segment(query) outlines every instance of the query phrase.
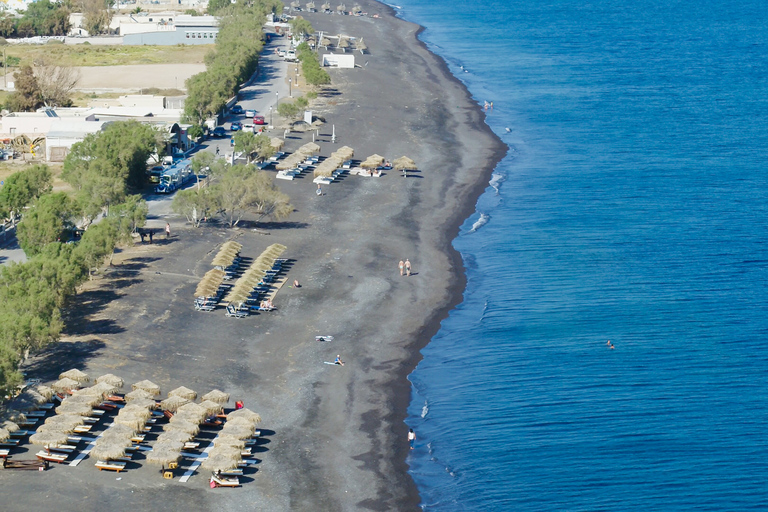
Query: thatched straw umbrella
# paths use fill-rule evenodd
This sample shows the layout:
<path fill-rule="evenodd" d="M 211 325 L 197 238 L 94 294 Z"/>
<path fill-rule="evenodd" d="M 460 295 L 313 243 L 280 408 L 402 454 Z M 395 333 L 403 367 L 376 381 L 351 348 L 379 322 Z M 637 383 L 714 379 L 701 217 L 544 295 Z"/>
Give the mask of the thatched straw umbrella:
<path fill-rule="evenodd" d="M 331 4 L 327 2 L 323 4 L 322 3 L 321 9 L 325 11 L 330 10 L 331 8 Z"/>
<path fill-rule="evenodd" d="M 136 389 L 132 391 L 125 394 L 125 402 L 129 403 L 134 400 L 139 399 L 151 399 L 156 394 L 148 392 L 142 389 Z"/>
<path fill-rule="evenodd" d="M 225 424 L 220 433 L 220 435 L 225 435 L 240 439 L 247 439 L 253 436 L 253 429 L 248 427 L 240 426 L 229 426 L 229 427 Z"/>
<path fill-rule="evenodd" d="M 194 438 L 194 434 L 180 430 L 169 430 L 161 433 L 157 438 L 156 443 L 172 442 L 181 443 L 185 443 L 189 441 Z"/>
<path fill-rule="evenodd" d="M 241 449 L 234 446 L 228 445 L 218 445 L 211 449 L 209 453 L 209 457 L 223 456 L 232 458 L 238 461 L 242 460 Z"/>
<path fill-rule="evenodd" d="M 338 12 L 342 12 L 346 11 L 346 7 L 345 4 L 341 4 L 337 6 L 336 9 Z"/>
<path fill-rule="evenodd" d="M 215 415 L 221 413 L 223 410 L 223 404 L 215 402 L 211 400 L 205 400 L 199 404 L 206 411 L 206 415 L 209 416 Z"/>
<path fill-rule="evenodd" d="M 259 414 L 254 412 L 247 408 L 243 408 L 232 412 L 227 415 L 227 420 L 234 418 L 242 417 L 248 419 L 252 421 L 254 425 L 259 423 L 262 420 Z"/>
<path fill-rule="evenodd" d="M 186 432 L 191 433 L 196 435 L 199 431 L 199 426 L 191 422 L 183 420 L 178 420 L 165 426 L 166 431 L 180 430 Z"/>
<path fill-rule="evenodd" d="M 113 424 L 102 433 L 102 438 L 119 438 L 123 439 L 127 438 L 129 439 L 135 435 L 136 431 L 129 426 L 120 424 Z"/>
<path fill-rule="evenodd" d="M 4 412 L 2 416 L 4 421 L 9 421 L 19 423 L 26 423 L 27 419 L 26 415 L 22 412 L 17 410 L 9 410 Z"/>
<path fill-rule="evenodd" d="M 132 385 L 132 390 L 141 389 L 150 393 L 153 395 L 160 395 L 160 387 L 154 383 L 148 380 L 143 380 Z"/>
<path fill-rule="evenodd" d="M 62 403 L 60 407 L 65 406 L 69 404 L 81 404 L 86 405 L 90 407 L 97 405 L 102 402 L 102 397 L 94 395 L 82 394 L 84 395 L 74 395 L 65 399 Z"/>
<path fill-rule="evenodd" d="M 119 387 L 109 383 L 105 381 L 103 381 L 90 387 L 84 388 L 74 393 L 75 394 L 84 394 L 101 396 L 103 395 L 115 393 L 119 388 Z"/>
<path fill-rule="evenodd" d="M 333 154 L 340 156 L 343 159 L 347 159 L 352 158 L 353 155 L 354 157 L 354 149 L 348 146 L 341 146 L 343 147 L 337 149 Z"/>
<path fill-rule="evenodd" d="M 2 428 L 6 430 L 11 433 L 18 431 L 20 428 L 18 424 L 10 420 L 6 420 L 1 423 L 0 424 L 0 428 Z"/>
<path fill-rule="evenodd" d="M 298 0 L 294 0 L 290 5 L 294 10 L 300 7 L 301 5 L 299 1 Z"/>
<path fill-rule="evenodd" d="M 237 438 L 233 436 L 227 435 L 219 435 L 214 441 L 214 447 L 224 446 L 233 447 L 242 450 L 245 446 L 245 440 Z"/>
<path fill-rule="evenodd" d="M 315 3 L 311 1 L 306 4 L 306 8 L 310 11 L 314 10 L 315 8 Z"/>
<path fill-rule="evenodd" d="M 227 471 L 236 468 L 241 459 L 230 455 L 221 454 L 216 456 L 210 456 L 202 461 L 202 467 L 214 471 Z"/>
<path fill-rule="evenodd" d="M 242 244 L 239 243 L 233 240 L 228 240 L 222 244 L 222 248 L 233 248 L 239 252 L 242 248 Z"/>
<path fill-rule="evenodd" d="M 393 161 L 393 168 L 396 170 L 413 170 L 417 169 L 416 163 L 410 158 L 406 156 L 401 156 L 403 157 L 398 158 Z"/>
<path fill-rule="evenodd" d="M 272 137 L 270 140 L 270 145 L 276 150 L 281 150 L 284 145 L 284 141 L 281 139 L 277 137 Z"/>
<path fill-rule="evenodd" d="M 203 401 L 210 401 L 215 402 L 220 404 L 224 404 L 228 402 L 230 398 L 229 394 L 224 392 L 217 389 L 214 389 L 201 397 Z"/>
<path fill-rule="evenodd" d="M 241 417 L 228 418 L 225 425 L 231 427 L 241 427 L 248 428 L 251 432 L 252 435 L 255 431 L 255 426 L 254 422 L 251 418 Z"/>
<path fill-rule="evenodd" d="M 139 408 L 151 410 L 157 408 L 157 401 L 150 399 L 136 399 L 131 401 L 129 405 L 138 407 Z"/>
<path fill-rule="evenodd" d="M 362 9 L 360 5 L 356 4 L 355 4 L 352 9 L 352 12 L 356 14 L 362 12 Z"/>
<path fill-rule="evenodd" d="M 346 51 L 346 50 L 350 45 L 347 37 L 339 35 L 338 37 L 338 41 L 337 46 L 343 50 Z"/>
<path fill-rule="evenodd" d="M 48 400 L 50 400 L 53 396 L 54 392 L 52 388 L 48 386 L 43 385 L 39 385 L 35 388 L 37 392 L 43 396 Z"/>
<path fill-rule="evenodd" d="M 18 398 L 26 402 L 30 402 L 36 404 L 36 405 L 43 404 L 49 401 L 48 399 L 36 391 L 32 389 L 28 389 L 19 395 Z"/>
<path fill-rule="evenodd" d="M 147 462 L 160 465 L 164 468 L 174 462 L 178 462 L 181 457 L 180 451 L 164 448 L 166 449 L 154 447 L 151 451 L 146 454 L 146 458 Z"/>
<path fill-rule="evenodd" d="M 375 154 L 368 157 L 365 161 L 361 163 L 361 167 L 366 168 L 375 168 L 379 166 L 383 163 L 385 159 L 381 155 Z"/>
<path fill-rule="evenodd" d="M 236 254 L 230 253 L 225 253 L 223 254 L 218 254 L 213 260 L 211 264 L 216 267 L 228 267 L 233 264 L 235 257 L 236 259 Z"/>
<path fill-rule="evenodd" d="M 173 413 L 180 407 L 190 402 L 190 400 L 177 396 L 170 396 L 170 397 L 160 402 L 160 407 L 164 410 L 166 410 Z"/>
<path fill-rule="evenodd" d="M 119 388 L 124 385 L 123 379 L 113 374 L 109 373 L 101 376 L 97 378 L 95 382 L 97 383 L 105 382 L 111 385 Z"/>
<path fill-rule="evenodd" d="M 86 416 L 90 415 L 93 409 L 90 405 L 82 403 L 70 402 L 64 401 L 60 406 L 56 407 L 56 413 L 59 415 L 73 415 Z"/>
<path fill-rule="evenodd" d="M 140 417 L 146 420 L 150 418 L 152 414 L 147 408 L 133 402 L 132 402 L 121 409 L 118 413 L 118 418 L 122 415 L 132 415 Z"/>
<path fill-rule="evenodd" d="M 7 429 L 0 427 L 0 442 L 4 442 L 9 438 L 11 434 Z"/>
<path fill-rule="evenodd" d="M 98 460 L 111 460 L 120 458 L 125 456 L 126 446 L 119 442 L 102 442 L 94 445 L 89 455 L 89 456 Z"/>
<path fill-rule="evenodd" d="M 184 442 L 168 440 L 161 442 L 156 442 L 153 446 L 153 450 L 165 450 L 180 451 L 184 446 Z"/>
<path fill-rule="evenodd" d="M 37 432 L 48 432 L 71 433 L 79 426 L 83 424 L 83 420 L 81 416 L 65 415 L 59 415 L 48 419 L 44 424 L 38 427 Z M 52 421 L 55 417 L 56 421 Z"/>
<path fill-rule="evenodd" d="M 183 412 L 177 411 L 169 420 L 170 423 L 174 423 L 179 421 L 183 421 L 191 423 L 198 425 L 204 420 L 204 416 L 192 411 L 187 411 Z"/>
<path fill-rule="evenodd" d="M 194 400 L 197 396 L 196 392 L 184 386 L 181 386 L 169 392 L 168 395 L 169 397 L 176 396 L 190 400 Z"/>
<path fill-rule="evenodd" d="M 310 155 L 320 151 L 320 146 L 313 142 L 308 142 L 300 147 L 300 148 L 296 151 L 305 155 Z"/>
<path fill-rule="evenodd" d="M 113 421 L 113 427 L 117 425 L 123 425 L 128 427 L 136 431 L 140 431 L 145 427 L 146 423 L 146 419 L 140 416 L 133 414 L 126 414 L 121 416 L 117 416 Z"/>
<path fill-rule="evenodd" d="M 201 420 L 205 418 L 208 414 L 206 409 L 199 404 L 193 403 L 189 403 L 182 406 L 177 409 L 177 414 L 181 414 L 193 416 L 197 417 Z"/>
<path fill-rule="evenodd" d="M 53 383 L 51 387 L 55 390 L 64 392 L 65 391 L 69 391 L 77 389 L 80 387 L 80 383 L 74 379 L 68 378 L 63 378 Z"/>
<path fill-rule="evenodd" d="M 329 38 L 325 37 L 322 37 L 320 40 L 320 46 L 321 46 L 327 50 L 328 46 L 330 46 L 331 42 Z"/>
<path fill-rule="evenodd" d="M 68 440 L 68 434 L 61 432 L 39 432 L 30 436 L 30 442 L 36 445 L 45 447 L 47 449 L 52 446 L 57 446 L 67 444 Z"/>
<path fill-rule="evenodd" d="M 63 379 L 68 378 L 74 380 L 78 382 L 83 383 L 89 382 L 90 378 L 87 374 L 77 369 L 71 369 L 64 372 L 59 375 L 59 379 Z"/>
<path fill-rule="evenodd" d="M 367 49 L 367 45 L 364 42 L 362 37 L 355 40 L 355 49 L 361 52 L 361 54 L 364 54 Z"/>

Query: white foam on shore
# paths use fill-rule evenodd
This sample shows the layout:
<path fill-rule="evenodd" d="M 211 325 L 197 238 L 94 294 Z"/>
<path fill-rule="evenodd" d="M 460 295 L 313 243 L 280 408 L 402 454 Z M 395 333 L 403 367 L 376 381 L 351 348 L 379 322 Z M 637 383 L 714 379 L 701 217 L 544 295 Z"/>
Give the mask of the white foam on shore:
<path fill-rule="evenodd" d="M 492 175 L 491 179 L 488 184 L 495 190 L 497 195 L 499 194 L 499 190 L 501 185 L 505 180 L 505 176 L 494 172 Z"/>
<path fill-rule="evenodd" d="M 479 218 L 473 225 L 471 229 L 468 233 L 473 233 L 483 226 L 489 221 L 490 217 L 488 214 L 482 213 L 481 213 Z"/>
<path fill-rule="evenodd" d="M 426 417 L 429 411 L 429 408 L 426 399 L 424 405 L 422 409 L 421 416 L 422 419 Z"/>

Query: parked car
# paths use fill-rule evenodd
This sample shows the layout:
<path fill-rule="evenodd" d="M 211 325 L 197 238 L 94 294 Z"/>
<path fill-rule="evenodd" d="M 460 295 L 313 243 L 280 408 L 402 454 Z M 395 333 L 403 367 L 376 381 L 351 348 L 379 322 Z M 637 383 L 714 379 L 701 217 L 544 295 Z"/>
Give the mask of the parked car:
<path fill-rule="evenodd" d="M 224 137 L 226 134 L 226 130 L 222 127 L 216 127 L 213 131 L 212 133 L 213 137 Z"/>
<path fill-rule="evenodd" d="M 243 132 L 247 132 L 254 133 L 254 125 L 252 124 L 245 124 L 244 126 L 243 124 L 242 130 Z"/>
<path fill-rule="evenodd" d="M 265 125 L 266 123 L 264 117 L 265 116 L 261 116 L 255 115 L 253 118 L 253 124 L 256 125 Z"/>
<path fill-rule="evenodd" d="M 238 115 L 242 115 L 244 111 L 242 107 L 239 105 L 234 105 L 231 110 L 231 113 Z"/>
<path fill-rule="evenodd" d="M 242 123 L 238 122 L 232 122 L 231 125 L 230 130 L 233 131 L 238 131 L 242 129 Z"/>
<path fill-rule="evenodd" d="M 256 111 L 254 110 L 246 110 L 245 113 L 245 117 L 247 118 L 251 118 L 255 116 L 256 115 Z"/>

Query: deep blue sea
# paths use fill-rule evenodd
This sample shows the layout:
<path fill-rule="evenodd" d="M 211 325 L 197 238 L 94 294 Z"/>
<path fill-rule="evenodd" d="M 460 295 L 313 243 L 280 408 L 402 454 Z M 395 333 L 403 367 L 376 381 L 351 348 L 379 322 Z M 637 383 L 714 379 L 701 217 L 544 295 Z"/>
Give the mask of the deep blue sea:
<path fill-rule="evenodd" d="M 727 511 L 768 510 L 768 34 L 768 3 L 764 0 L 591 0 L 396 0 L 402 17 L 427 27 L 421 38 L 446 61 L 479 103 L 494 101 L 487 122 L 510 147 L 509 155 L 496 169 L 494 179 L 454 243 L 465 259 L 468 282 L 463 301 L 444 322 L 412 375 L 413 397 L 407 422 L 419 436 L 408 462 L 427 511 Z"/>

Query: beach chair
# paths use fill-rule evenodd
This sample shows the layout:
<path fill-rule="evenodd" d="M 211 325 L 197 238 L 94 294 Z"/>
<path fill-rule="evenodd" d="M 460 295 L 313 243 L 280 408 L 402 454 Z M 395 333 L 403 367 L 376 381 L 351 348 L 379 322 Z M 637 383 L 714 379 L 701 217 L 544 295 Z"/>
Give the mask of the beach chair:
<path fill-rule="evenodd" d="M 37 458 L 41 460 L 51 462 L 64 463 L 67 459 L 69 455 L 68 453 L 52 453 L 41 450 L 36 455 Z"/>
<path fill-rule="evenodd" d="M 38 410 L 36 411 L 30 411 L 24 414 L 29 418 L 45 418 L 47 414 L 47 411 L 42 411 Z"/>
<path fill-rule="evenodd" d="M 135 436 L 131 437 L 131 441 L 138 444 L 143 442 L 145 438 L 145 435 L 141 434 L 142 435 L 133 435 Z"/>
<path fill-rule="evenodd" d="M 32 433 L 32 431 L 26 430 L 18 430 L 10 433 L 10 437 L 15 438 L 19 438 L 19 439 L 24 437 L 27 435 Z"/>
<path fill-rule="evenodd" d="M 9 449 L 0 449 L 0 458 L 7 458 L 9 455 Z"/>
<path fill-rule="evenodd" d="M 97 461 L 95 465 L 99 470 L 106 470 L 118 472 L 125 470 L 126 462 L 120 461 Z"/>
<path fill-rule="evenodd" d="M 49 452 L 56 453 L 61 453 L 70 454 L 76 450 L 76 446 L 72 445 L 60 445 L 56 446 L 51 446 L 47 447 Z"/>
<path fill-rule="evenodd" d="M 244 318 L 250 315 L 247 311 L 243 311 L 235 308 L 235 306 L 229 305 L 226 309 L 226 317 Z"/>
<path fill-rule="evenodd" d="M 219 476 L 215 473 L 211 475 L 211 483 L 213 487 L 239 487 L 240 485 L 238 476 L 226 477 L 223 472 Z"/>
<path fill-rule="evenodd" d="M 17 439 L 9 438 L 4 441 L 0 443 L 0 447 L 6 447 L 10 448 L 18 446 L 20 439 Z"/>
<path fill-rule="evenodd" d="M 42 410 L 46 410 L 47 411 L 51 410 L 54 406 L 54 404 L 50 402 L 49 402 L 42 404 L 38 404 L 38 408 Z"/>
<path fill-rule="evenodd" d="M 199 448 L 200 444 L 199 442 L 198 442 L 189 441 L 184 444 L 183 449 L 188 450 L 194 450 Z"/>
<path fill-rule="evenodd" d="M 82 434 L 83 433 L 87 433 L 91 431 L 92 425 L 80 425 L 73 430 L 75 431 L 73 432 Z"/>

